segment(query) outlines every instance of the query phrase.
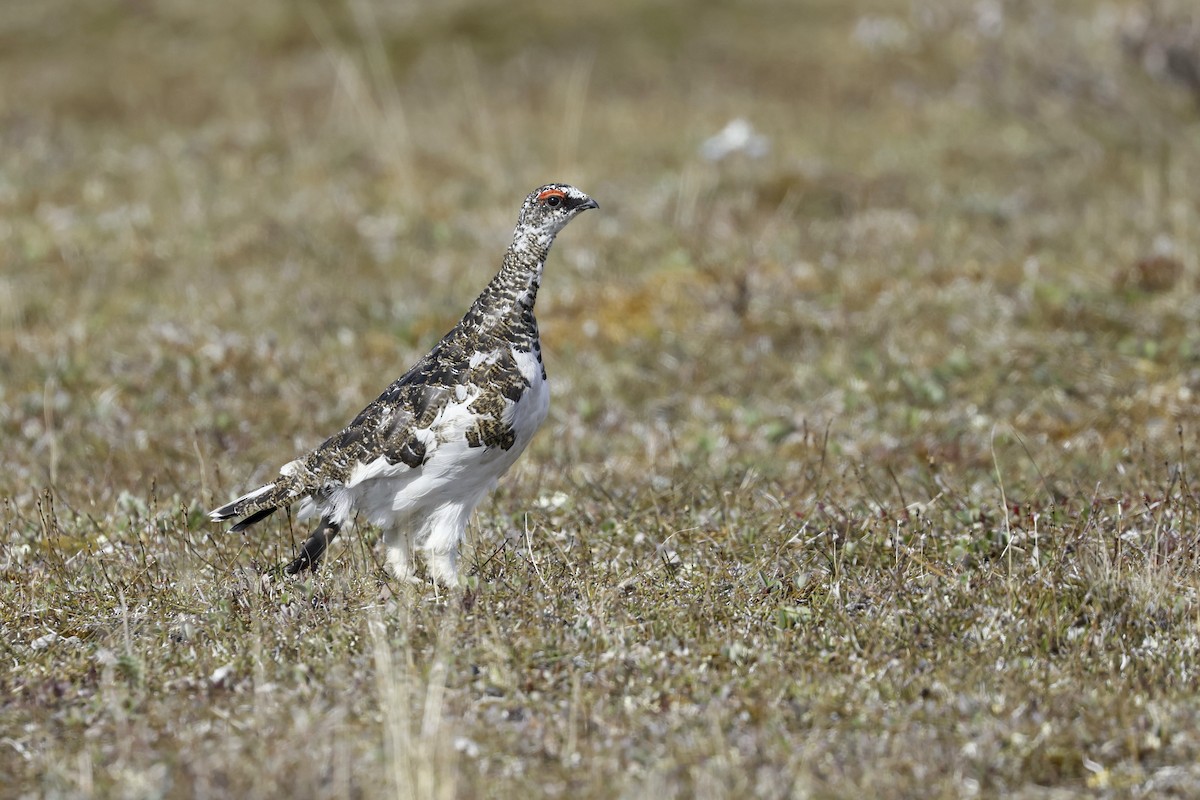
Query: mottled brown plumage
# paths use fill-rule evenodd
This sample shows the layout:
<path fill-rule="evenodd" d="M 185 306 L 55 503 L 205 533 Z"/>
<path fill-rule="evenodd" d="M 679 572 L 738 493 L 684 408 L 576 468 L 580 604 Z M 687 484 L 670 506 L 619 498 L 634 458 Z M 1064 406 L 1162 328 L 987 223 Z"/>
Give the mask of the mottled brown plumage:
<path fill-rule="evenodd" d="M 384 526 L 392 569 L 402 578 L 412 577 L 410 551 L 413 537 L 427 552 L 434 579 L 447 584 L 455 581 L 457 549 L 471 511 L 522 450 L 545 415 L 546 379 L 534 310 L 544 264 L 554 237 L 573 216 L 597 204 L 570 185 L 548 184 L 528 195 L 500 270 L 456 326 L 438 344 L 344 428 L 307 455 L 282 467 L 279 479 L 211 512 L 213 521 L 244 518 L 230 529 L 240 532 L 279 508 L 301 500 L 302 511 L 320 511 L 321 521 L 287 571 L 315 567 L 328 543 L 355 513 L 365 513 L 371 521 Z"/>

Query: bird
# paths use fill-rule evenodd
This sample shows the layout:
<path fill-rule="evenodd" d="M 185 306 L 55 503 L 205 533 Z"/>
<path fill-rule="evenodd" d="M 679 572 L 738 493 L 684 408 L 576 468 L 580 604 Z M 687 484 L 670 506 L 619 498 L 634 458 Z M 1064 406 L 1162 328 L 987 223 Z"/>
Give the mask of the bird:
<path fill-rule="evenodd" d="M 329 544 L 351 520 L 363 520 L 382 529 L 388 569 L 400 581 L 417 582 L 414 546 L 423 553 L 428 578 L 437 586 L 459 587 L 458 555 L 470 515 L 527 446 L 547 416 L 550 396 L 534 307 L 550 247 L 563 228 L 581 212 L 600 207 L 590 196 L 568 184 L 549 183 L 531 192 L 523 202 L 511 240 L 498 271 L 456 325 L 437 344 L 344 427 L 313 450 L 281 467 L 277 479 L 209 512 L 213 523 L 237 519 L 229 532 L 241 532 L 278 510 L 300 503 L 299 519 L 317 516 L 320 520 L 285 571 L 289 574 L 316 569 Z"/>

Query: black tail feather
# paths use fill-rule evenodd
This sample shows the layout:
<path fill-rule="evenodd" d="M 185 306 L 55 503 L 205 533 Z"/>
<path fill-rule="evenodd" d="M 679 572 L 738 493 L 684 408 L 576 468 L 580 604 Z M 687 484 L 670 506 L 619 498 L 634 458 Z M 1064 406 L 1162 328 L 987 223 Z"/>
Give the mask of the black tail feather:
<path fill-rule="evenodd" d="M 340 524 L 334 523 L 327 517 L 322 517 L 321 521 L 303 545 L 299 556 L 284 568 L 286 573 L 292 575 L 307 569 L 315 571 L 326 549 L 340 531 Z"/>
<path fill-rule="evenodd" d="M 261 510 L 245 518 L 230 528 L 230 532 L 234 533 L 241 532 L 270 515 L 277 510 L 277 507 L 270 507 Z"/>
<path fill-rule="evenodd" d="M 277 479 L 222 506 L 209 512 L 208 517 L 214 522 L 222 522 L 235 518 L 246 517 L 233 527 L 231 531 L 241 531 L 266 517 L 276 509 L 289 506 L 305 494 L 305 485 L 294 475 L 288 472 Z"/>

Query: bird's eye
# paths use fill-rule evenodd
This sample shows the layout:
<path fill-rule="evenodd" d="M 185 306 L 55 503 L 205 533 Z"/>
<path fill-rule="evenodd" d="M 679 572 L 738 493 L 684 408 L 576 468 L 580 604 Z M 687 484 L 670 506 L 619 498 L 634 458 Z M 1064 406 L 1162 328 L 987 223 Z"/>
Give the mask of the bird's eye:
<path fill-rule="evenodd" d="M 565 204 L 566 196 L 564 192 L 558 189 L 549 188 L 545 190 L 538 195 L 537 200 L 543 203 L 550 208 L 555 209 Z"/>

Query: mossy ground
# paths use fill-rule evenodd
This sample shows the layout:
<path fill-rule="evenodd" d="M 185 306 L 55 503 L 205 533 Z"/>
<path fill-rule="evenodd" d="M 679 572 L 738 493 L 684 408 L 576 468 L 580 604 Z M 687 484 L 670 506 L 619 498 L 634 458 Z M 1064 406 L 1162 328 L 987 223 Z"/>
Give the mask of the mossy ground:
<path fill-rule="evenodd" d="M 1200 793 L 1200 503 L 1196 491 L 1200 378 L 1200 115 L 1185 87 L 1156 81 L 1121 44 L 1139 2 L 606 2 L 602 3 L 150 2 L 119 5 L 48 0 L 0 8 L 0 522 L 0 794 L 6 796 L 731 797 L 1195 796 Z M 569 180 L 601 201 L 556 244 L 538 306 L 555 398 L 546 428 L 474 521 L 461 597 L 389 581 L 371 529 L 344 536 L 316 577 L 279 575 L 304 531 L 282 514 L 241 537 L 206 522 L 203 514 L 338 428 L 450 327 L 497 266 L 522 196 L 544 180 Z M 771 139 L 766 157 L 703 161 L 699 145 L 739 115 Z"/>

